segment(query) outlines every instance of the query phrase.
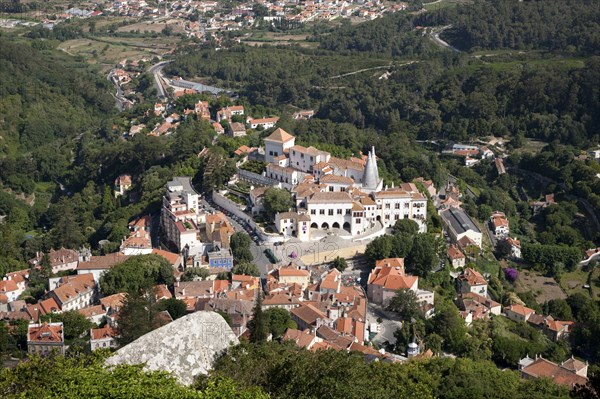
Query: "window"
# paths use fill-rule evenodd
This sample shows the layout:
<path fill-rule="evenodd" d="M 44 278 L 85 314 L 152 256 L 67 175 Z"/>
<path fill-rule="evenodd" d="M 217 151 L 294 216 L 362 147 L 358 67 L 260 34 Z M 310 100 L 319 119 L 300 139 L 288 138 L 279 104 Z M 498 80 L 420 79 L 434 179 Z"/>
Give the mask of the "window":
<path fill-rule="evenodd" d="M 337 215 L 342 215 L 343 214 L 343 210 L 341 209 L 337 209 Z"/>
<path fill-rule="evenodd" d="M 331 216 L 333 216 L 334 212 L 333 214 L 333 209 L 329 209 L 328 211 L 328 215 Z"/>
<path fill-rule="evenodd" d="M 394 220 L 397 220 L 395 221 L 399 220 L 399 215 L 396 214 L 394 218 Z"/>
<path fill-rule="evenodd" d="M 320 215 L 324 215 L 325 214 L 325 210 L 323 209 L 322 208 L 319 212 Z"/>
<path fill-rule="evenodd" d="M 356 221 L 357 224 L 360 224 L 361 223 L 361 219 L 359 218 L 357 218 Z"/>
<path fill-rule="evenodd" d="M 330 192 L 333 192 L 334 191 L 334 187 L 332 186 L 330 186 L 329 189 Z"/>
<path fill-rule="evenodd" d="M 311 163 L 313 161 L 313 157 L 311 155 L 310 159 Z"/>
<path fill-rule="evenodd" d="M 409 203 L 405 203 L 404 206 L 404 208 L 409 208 Z"/>
<path fill-rule="evenodd" d="M 316 214 L 316 210 L 313 209 L 309 212 L 311 212 L 311 215 L 315 215 Z"/>
<path fill-rule="evenodd" d="M 346 215 L 348 215 L 352 212 L 351 211 L 350 209 L 346 209 Z"/>
<path fill-rule="evenodd" d="M 304 154 L 301 154 L 301 159 L 304 159 Z"/>
<path fill-rule="evenodd" d="M 390 209 L 390 204 L 388 203 L 385 204 L 385 209 Z"/>
<path fill-rule="evenodd" d="M 397 209 L 400 209 L 400 203 L 395 203 L 395 207 L 393 208 Z"/>
<path fill-rule="evenodd" d="M 296 154 L 296 153 L 294 149 L 293 152 L 292 150 L 294 157 Z"/>
<path fill-rule="evenodd" d="M 390 215 L 385 215 L 385 220 L 389 220 L 390 219 Z"/>
<path fill-rule="evenodd" d="M 382 209 L 382 205 L 380 203 L 378 206 L 377 204 L 377 209 L 380 210 Z"/>
<path fill-rule="evenodd" d="M 273 151 L 269 151 L 269 155 L 273 156 L 274 155 Z"/>

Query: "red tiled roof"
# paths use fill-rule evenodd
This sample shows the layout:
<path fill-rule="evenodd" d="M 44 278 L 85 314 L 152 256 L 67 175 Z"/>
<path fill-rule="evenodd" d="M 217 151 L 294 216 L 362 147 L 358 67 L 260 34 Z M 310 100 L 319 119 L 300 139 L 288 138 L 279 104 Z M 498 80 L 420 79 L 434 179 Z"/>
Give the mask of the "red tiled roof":
<path fill-rule="evenodd" d="M 108 325 L 103 326 L 105 327 L 95 329 L 91 329 L 91 339 L 94 340 L 98 340 L 102 339 L 113 338 L 117 336 L 117 331 Z"/>
<path fill-rule="evenodd" d="M 63 342 L 63 323 L 47 323 L 45 322 L 40 325 L 30 325 L 28 329 L 28 342 Z"/>

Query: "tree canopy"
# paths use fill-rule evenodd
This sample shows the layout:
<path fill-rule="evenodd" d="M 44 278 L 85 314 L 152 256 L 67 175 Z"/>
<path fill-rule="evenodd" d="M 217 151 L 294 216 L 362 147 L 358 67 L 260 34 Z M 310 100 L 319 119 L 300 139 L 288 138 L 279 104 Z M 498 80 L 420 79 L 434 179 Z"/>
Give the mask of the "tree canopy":
<path fill-rule="evenodd" d="M 160 256 L 154 254 L 129 257 L 125 262 L 116 265 L 103 275 L 100 280 L 100 286 L 102 291 L 105 295 L 109 295 L 121 292 L 125 292 L 133 294 L 149 289 L 158 284 L 165 284 L 169 285 L 173 283 L 173 269 L 167 260 Z"/>

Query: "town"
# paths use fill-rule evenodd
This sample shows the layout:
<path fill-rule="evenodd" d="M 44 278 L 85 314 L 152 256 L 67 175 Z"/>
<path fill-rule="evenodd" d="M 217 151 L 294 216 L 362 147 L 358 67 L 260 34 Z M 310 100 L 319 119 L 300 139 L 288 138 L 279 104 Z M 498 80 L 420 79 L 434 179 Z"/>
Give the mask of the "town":
<path fill-rule="evenodd" d="M 0 291 L 0 397 L 105 397 L 384 398 L 593 398 L 599 396 L 600 332 L 600 168 L 598 89 L 598 8 L 585 1 L 452 0 L 420 1 L 134 1 L 66 3 L 59 0 L 48 2 L 9 2 L 0 7 Z"/>

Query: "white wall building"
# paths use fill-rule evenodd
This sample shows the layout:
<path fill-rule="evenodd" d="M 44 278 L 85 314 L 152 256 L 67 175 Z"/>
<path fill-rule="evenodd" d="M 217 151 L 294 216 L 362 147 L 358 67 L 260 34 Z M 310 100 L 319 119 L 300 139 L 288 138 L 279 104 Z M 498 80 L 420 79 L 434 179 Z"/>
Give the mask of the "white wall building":
<path fill-rule="evenodd" d="M 278 127 L 271 135 L 264 139 L 265 147 L 265 161 L 269 163 L 273 162 L 275 158 L 279 156 L 287 153 L 289 149 L 295 144 L 295 137 L 286 132 L 282 129 Z"/>

